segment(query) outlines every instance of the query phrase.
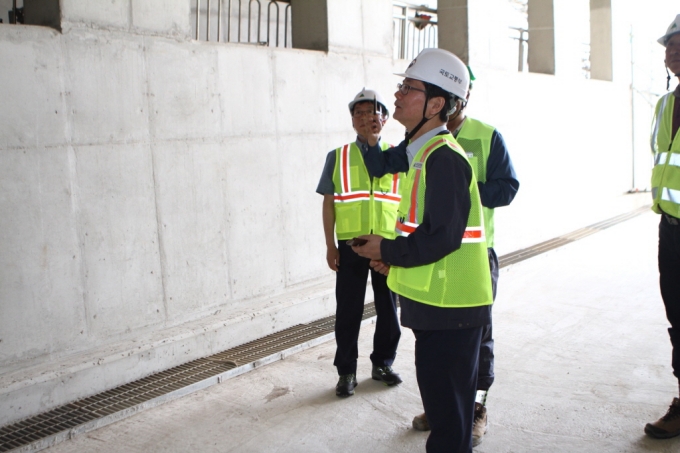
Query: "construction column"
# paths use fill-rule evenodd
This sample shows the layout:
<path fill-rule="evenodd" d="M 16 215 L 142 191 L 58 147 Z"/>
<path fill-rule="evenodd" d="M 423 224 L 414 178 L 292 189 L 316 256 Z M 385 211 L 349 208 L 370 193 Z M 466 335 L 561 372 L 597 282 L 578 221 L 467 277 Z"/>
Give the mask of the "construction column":
<path fill-rule="evenodd" d="M 609 81 L 613 81 L 612 48 L 612 19 L 611 0 L 590 0 L 590 71 L 591 79 L 595 79 Z"/>
<path fill-rule="evenodd" d="M 529 72 L 555 75 L 555 38 L 554 9 L 553 0 L 528 0 L 528 26 L 529 30 L 528 47 L 528 66 Z"/>
<path fill-rule="evenodd" d="M 467 64 L 469 63 L 470 54 L 469 35 L 469 12 L 468 3 L 472 0 L 438 0 L 437 10 L 438 30 L 438 44 L 440 48 L 450 51 L 456 55 Z"/>
<path fill-rule="evenodd" d="M 291 0 L 292 16 L 292 43 L 294 48 L 301 49 L 324 51 L 327 52 L 329 48 L 328 4 L 326 0 L 317 1 L 305 0 Z"/>

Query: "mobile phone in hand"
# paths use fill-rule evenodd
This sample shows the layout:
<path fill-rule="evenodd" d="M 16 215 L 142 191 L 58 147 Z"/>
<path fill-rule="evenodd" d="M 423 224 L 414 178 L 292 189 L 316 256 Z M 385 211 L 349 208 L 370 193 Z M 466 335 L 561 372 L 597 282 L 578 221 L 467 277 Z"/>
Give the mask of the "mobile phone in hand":
<path fill-rule="evenodd" d="M 368 241 L 365 239 L 358 238 L 354 238 L 352 239 L 347 241 L 347 245 L 352 246 L 360 246 L 366 244 Z"/>

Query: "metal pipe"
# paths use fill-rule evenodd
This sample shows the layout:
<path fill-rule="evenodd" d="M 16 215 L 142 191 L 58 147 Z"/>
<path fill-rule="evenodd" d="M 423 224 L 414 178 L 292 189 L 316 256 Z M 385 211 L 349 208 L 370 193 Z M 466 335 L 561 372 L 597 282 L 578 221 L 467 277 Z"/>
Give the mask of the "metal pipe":
<path fill-rule="evenodd" d="M 222 1 L 224 0 L 218 0 L 218 12 L 217 17 L 218 15 L 217 30 L 217 40 L 218 44 L 221 40 L 220 38 L 221 36 L 221 32 L 222 12 Z"/>
<path fill-rule="evenodd" d="M 230 42 L 231 38 L 230 34 L 231 26 L 230 28 L 231 18 L 231 0 L 228 0 L 227 20 L 227 33 L 226 42 Z"/>
<path fill-rule="evenodd" d="M 210 21 L 211 5 L 211 0 L 207 0 L 207 9 L 206 13 L 207 27 L 207 34 L 206 41 L 210 41 L 210 25 L 211 19 Z"/>
<path fill-rule="evenodd" d="M 408 27 L 412 30 L 411 49 L 411 54 L 409 59 L 413 59 L 417 54 L 415 50 L 417 46 L 416 43 L 416 30 L 414 24 L 410 23 L 410 27 Z"/>
<path fill-rule="evenodd" d="M 631 74 L 631 132 L 632 154 L 632 172 L 631 191 L 637 191 L 635 175 L 636 147 L 635 143 L 636 141 L 635 130 L 636 126 L 635 115 L 635 80 L 634 76 L 635 72 L 634 43 L 633 27 L 631 24 L 630 31 L 630 42 Z"/>
<path fill-rule="evenodd" d="M 519 44 L 519 56 L 518 71 L 523 73 L 524 69 L 524 30 L 520 30 L 520 37 L 518 42 Z"/>
<path fill-rule="evenodd" d="M 239 0 L 238 15 L 238 38 L 237 42 L 240 43 L 241 41 L 241 0 Z"/>
<path fill-rule="evenodd" d="M 196 0 L 196 40 L 199 40 L 199 34 L 200 16 L 200 0 Z"/>
<path fill-rule="evenodd" d="M 279 7 L 278 3 L 274 0 L 270 0 L 268 7 L 267 16 L 267 45 L 271 45 L 270 39 L 271 17 L 271 7 L 273 4 L 276 8 L 276 48 L 279 44 Z"/>
<path fill-rule="evenodd" d="M 258 17 L 257 22 L 258 20 L 257 34 L 257 38 L 256 43 L 259 43 L 261 34 L 260 32 L 261 30 L 261 5 L 260 0 L 255 0 L 257 1 L 258 9 Z"/>
<path fill-rule="evenodd" d="M 286 7 L 284 11 L 285 24 L 284 29 L 284 35 L 285 33 L 284 42 L 284 47 L 288 47 L 287 39 L 288 37 L 288 23 L 289 17 L 292 17 L 291 7 L 291 3 L 289 3 Z"/>
<path fill-rule="evenodd" d="M 250 43 L 251 37 L 251 28 L 252 22 L 251 13 L 251 9 L 252 1 L 254 0 L 249 0 L 248 9 L 248 19 L 247 42 Z"/>

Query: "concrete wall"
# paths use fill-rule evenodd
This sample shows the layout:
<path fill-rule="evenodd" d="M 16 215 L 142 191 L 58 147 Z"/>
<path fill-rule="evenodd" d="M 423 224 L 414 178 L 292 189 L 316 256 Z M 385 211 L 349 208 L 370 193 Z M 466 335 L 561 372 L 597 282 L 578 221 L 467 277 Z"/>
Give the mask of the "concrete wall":
<path fill-rule="evenodd" d="M 185 0 L 108 1 L 62 0 L 63 32 L 32 26 L 0 26 L 0 229 L 0 425 L 297 324 L 329 315 L 334 311 L 333 276 L 326 266 L 321 219 L 321 197 L 314 193 L 327 151 L 354 138 L 346 103 L 365 85 L 379 89 L 389 99 L 408 61 L 392 61 L 391 1 L 385 0 L 328 0 L 328 52 L 198 42 L 190 40 L 190 8 Z M 470 103 L 470 114 L 497 125 L 508 141 L 522 184 L 516 203 L 498 212 L 498 251 L 503 254 L 595 222 L 624 209 L 619 201 L 630 182 L 629 90 L 625 85 L 505 71 L 482 61 L 474 68 L 478 78 Z M 384 133 L 388 141 L 399 142 L 404 130 L 392 120 Z"/>

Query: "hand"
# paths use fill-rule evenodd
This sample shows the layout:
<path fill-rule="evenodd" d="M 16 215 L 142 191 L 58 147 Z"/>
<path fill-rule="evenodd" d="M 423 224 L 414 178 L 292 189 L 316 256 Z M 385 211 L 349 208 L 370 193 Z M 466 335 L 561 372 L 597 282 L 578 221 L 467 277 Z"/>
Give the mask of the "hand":
<path fill-rule="evenodd" d="M 335 245 L 327 247 L 327 251 L 326 256 L 327 263 L 330 269 L 337 272 L 340 264 L 339 252 L 336 246 Z"/>
<path fill-rule="evenodd" d="M 378 143 L 385 121 L 381 114 L 376 114 L 369 117 L 364 117 L 357 123 L 355 128 L 359 136 L 363 138 L 370 146 L 374 146 Z"/>
<path fill-rule="evenodd" d="M 372 269 L 377 272 L 381 274 L 386 276 L 388 275 L 390 270 L 390 266 L 384 263 L 383 261 L 379 260 L 371 260 L 369 264 Z"/>
<path fill-rule="evenodd" d="M 352 250 L 360 256 L 374 260 L 380 260 L 381 258 L 380 244 L 384 237 L 377 235 L 363 235 L 358 237 L 367 240 L 367 243 L 361 246 L 352 246 Z"/>

